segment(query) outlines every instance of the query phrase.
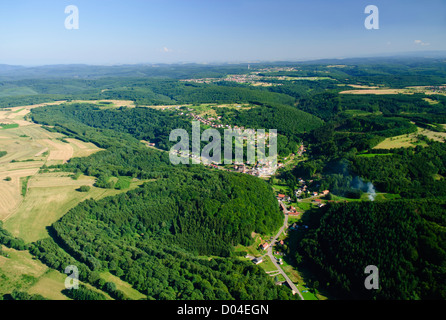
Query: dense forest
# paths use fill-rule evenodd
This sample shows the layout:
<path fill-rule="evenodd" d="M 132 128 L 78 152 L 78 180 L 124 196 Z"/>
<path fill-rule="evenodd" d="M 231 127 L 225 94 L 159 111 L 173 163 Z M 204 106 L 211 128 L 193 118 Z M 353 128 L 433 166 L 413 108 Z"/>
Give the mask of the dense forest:
<path fill-rule="evenodd" d="M 363 202 L 332 204 L 321 210 L 306 217 L 309 228 L 307 232 L 300 231 L 296 257 L 301 263 L 309 265 L 317 272 L 320 289 L 332 290 L 339 297 L 358 299 L 392 299 L 396 300 L 439 299 L 446 299 L 446 245 L 446 235 L 445 231 L 446 221 L 446 203 L 444 199 L 431 199 L 427 200 L 400 200 L 381 202 Z M 364 271 L 368 265 L 376 265 L 379 271 L 379 290 L 367 290 L 363 284 L 367 276 Z"/>
<path fill-rule="evenodd" d="M 279 227 L 281 220 L 275 199 L 269 191 L 267 184 L 248 176 L 239 176 L 220 173 L 218 178 L 214 174 L 197 172 L 189 177 L 177 176 L 165 181 L 158 181 L 146 184 L 141 188 L 116 197 L 99 201 L 86 201 L 72 210 L 53 226 L 54 238 L 74 257 L 88 266 L 91 271 L 109 270 L 131 284 L 138 290 L 155 299 L 243 299 L 255 297 L 259 299 L 277 298 L 280 291 L 283 299 L 289 292 L 278 288 L 253 265 L 233 258 L 200 258 L 200 255 L 229 256 L 236 243 L 250 243 L 250 232 L 267 232 Z M 259 192 L 262 199 L 270 199 L 260 206 L 256 205 Z M 255 189 L 257 193 L 248 192 Z"/>
<path fill-rule="evenodd" d="M 170 132 L 175 129 L 184 129 L 190 132 L 192 127 L 190 121 L 175 115 L 158 110 L 147 108 L 130 108 L 108 109 L 101 109 L 96 106 L 88 104 L 64 104 L 57 107 L 46 107 L 33 110 L 33 120 L 37 122 L 52 126 L 63 127 L 69 126 L 71 131 L 76 130 L 85 140 L 86 131 L 95 130 L 93 128 L 113 134 L 116 132 L 125 133 L 139 140 L 144 140 L 156 143 L 158 147 L 165 150 L 169 150 L 174 143 L 169 141 Z M 102 147 L 108 147 L 98 141 L 94 142 L 100 143 Z M 46 116 L 49 112 L 52 116 Z"/>
<path fill-rule="evenodd" d="M 431 141 L 428 147 L 403 148 L 392 150 L 390 156 L 364 157 L 353 157 L 351 168 L 357 174 L 373 182 L 378 189 L 386 192 L 399 194 L 403 197 L 408 198 L 418 198 L 441 197 L 446 196 L 446 185 L 442 177 L 446 176 L 446 147 L 445 143 L 435 142 Z M 381 150 L 381 152 L 390 152 L 387 150 Z"/>

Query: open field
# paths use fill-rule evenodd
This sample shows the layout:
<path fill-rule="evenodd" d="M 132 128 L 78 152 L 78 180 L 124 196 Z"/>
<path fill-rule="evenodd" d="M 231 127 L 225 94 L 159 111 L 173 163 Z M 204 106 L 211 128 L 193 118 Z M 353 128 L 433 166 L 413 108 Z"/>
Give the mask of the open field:
<path fill-rule="evenodd" d="M 366 88 L 368 87 L 360 87 L 364 89 L 354 90 L 348 90 L 340 92 L 340 94 L 366 94 L 385 95 L 389 95 L 402 94 L 411 95 L 417 93 L 423 93 L 427 95 L 446 95 L 446 93 L 432 91 L 428 86 L 417 86 L 415 87 L 407 87 L 402 89 L 382 88 L 376 89 L 372 89 L 372 87 Z M 354 87 L 351 84 L 350 86 Z M 358 88 L 358 86 L 355 87 Z"/>
<path fill-rule="evenodd" d="M 125 282 L 118 277 L 115 276 L 108 272 L 102 272 L 99 276 L 107 282 L 112 282 L 115 284 L 117 289 L 123 292 L 125 296 L 132 300 L 137 300 L 146 299 L 147 297 L 132 287 L 129 283 Z"/>
<path fill-rule="evenodd" d="M 366 94 L 385 95 L 406 94 L 412 94 L 415 92 L 410 92 L 405 89 L 363 89 L 359 90 L 348 90 L 340 92 L 340 94 L 357 94 L 355 95 L 362 94 Z"/>
<path fill-rule="evenodd" d="M 239 245 L 235 247 L 235 252 L 242 252 L 246 254 L 255 257 L 253 256 L 258 256 L 262 253 L 259 247 L 262 242 L 262 240 L 259 234 L 252 233 L 252 238 L 254 239 L 253 243 L 249 246 L 244 246 L 240 244 Z"/>
<path fill-rule="evenodd" d="M 87 143 L 80 140 L 69 138 L 64 139 L 67 140 L 70 144 L 73 149 L 73 157 L 86 157 L 101 150 L 98 147 L 91 143 Z"/>
<path fill-rule="evenodd" d="M 341 113 L 346 115 L 353 116 L 367 116 L 376 115 L 380 115 L 383 113 L 381 112 L 374 112 L 376 113 L 368 112 L 363 110 L 359 110 L 351 109 L 350 110 L 346 110 Z"/>
<path fill-rule="evenodd" d="M 393 155 L 392 153 L 389 153 L 385 154 L 359 154 L 358 157 L 372 158 L 375 157 L 386 156 Z"/>
<path fill-rule="evenodd" d="M 376 149 L 386 149 L 403 148 L 414 147 L 418 145 L 424 146 L 426 145 L 423 141 L 419 141 L 417 137 L 419 135 L 423 135 L 435 141 L 444 142 L 446 138 L 446 132 L 436 132 L 422 128 L 418 128 L 418 130 L 416 133 L 408 134 L 387 138 L 382 142 L 373 148 Z"/>
<path fill-rule="evenodd" d="M 65 288 L 64 283 L 66 276 L 55 270 L 50 269 L 39 261 L 32 258 L 31 254 L 26 251 L 19 251 L 3 247 L 3 253 L 9 257 L 0 256 L 0 277 L 1 281 L 0 290 L 0 295 L 11 293 L 15 289 L 33 294 L 39 294 L 49 299 L 68 300 L 68 298 L 60 292 Z"/>
<path fill-rule="evenodd" d="M 29 113 L 29 110 L 40 105 L 33 106 L 17 107 L 9 109 L 11 111 L 0 111 L 0 123 L 7 121 L 19 125 L 16 128 L 4 129 L 0 131 L 0 150 L 8 152 L 5 156 L 0 159 L 0 198 L 0 220 L 4 220 L 9 217 L 18 210 L 23 201 L 21 181 L 26 177 L 35 176 L 43 165 L 61 164 L 69 160 L 74 156 L 86 156 L 101 150 L 92 144 L 82 142 L 75 139 L 69 139 L 69 143 L 65 143 L 57 139 L 65 137 L 62 134 L 49 132 L 38 125 L 25 120 L 24 116 Z M 51 105 L 59 103 L 41 104 L 44 105 Z"/>
<path fill-rule="evenodd" d="M 80 202 L 90 198 L 99 199 L 121 193 L 136 188 L 146 181 L 120 179 L 126 188 L 122 190 L 102 189 L 93 187 L 96 178 L 81 176 L 74 180 L 71 173 L 51 172 L 39 172 L 43 165 L 61 164 L 68 161 L 73 157 L 82 157 L 90 155 L 101 150 L 93 144 L 74 139 L 68 138 L 61 134 L 47 131 L 39 125 L 25 120 L 25 116 L 29 113 L 31 109 L 41 105 L 31 106 L 11 108 L 7 111 L 0 111 L 0 123 L 16 124 L 0 130 L 0 150 L 8 152 L 0 161 L 0 220 L 4 221 L 4 228 L 27 242 L 39 240 L 48 236 L 47 228 Z M 60 292 L 65 288 L 64 283 L 66 275 L 49 268 L 38 261 L 33 259 L 29 252 L 3 248 L 4 256 L 0 256 L 0 295 L 10 293 L 15 289 L 34 294 L 39 294 L 49 299 L 60 300 L 69 299 Z M 144 298 L 136 292 L 127 284 L 121 281 L 116 285 L 130 297 Z M 76 191 L 79 187 L 84 185 L 90 186 L 90 190 L 86 192 Z M 26 196 L 22 194 L 22 186 L 25 186 Z M 42 105 L 60 104 L 60 102 Z M 63 137 L 67 142 L 60 141 Z M 86 284 L 90 289 L 97 290 Z M 22 183 L 26 178 L 27 184 Z M 106 294 L 107 299 L 112 299 Z M 125 101 L 122 105 L 128 105 Z"/>
<path fill-rule="evenodd" d="M 353 88 L 360 89 L 377 89 L 380 87 L 374 86 L 358 85 L 353 84 L 349 84 L 347 85 Z"/>
<path fill-rule="evenodd" d="M 135 105 L 133 101 L 127 100 L 73 100 L 66 103 L 82 103 L 97 104 L 102 108 L 112 108 L 127 107 L 131 108 L 135 107 Z"/>
<path fill-rule="evenodd" d="M 50 300 L 72 300 L 62 293 L 65 288 L 65 283 L 66 275 L 56 270 L 49 268 L 38 260 L 34 259 L 28 251 L 19 251 L 2 246 L 2 250 L 5 255 L 0 255 L 0 296 L 11 293 L 14 289 L 32 294 L 38 294 Z M 84 285 L 93 290 L 104 294 L 108 300 L 112 300 L 108 294 L 80 281 Z"/>
<path fill-rule="evenodd" d="M 71 300 L 66 296 L 60 292 L 65 289 L 65 284 L 64 286 L 65 280 L 67 275 L 65 275 L 53 269 L 48 269 L 44 276 L 40 277 L 38 280 L 28 291 L 29 294 L 39 294 L 51 300 Z"/>
<path fill-rule="evenodd" d="M 421 129 L 420 132 L 420 134 L 424 135 L 430 139 L 440 142 L 445 142 L 446 136 L 446 132 L 436 132 L 429 130 L 425 129 Z M 443 126 L 445 126 L 444 124 Z"/>
<path fill-rule="evenodd" d="M 112 196 L 130 190 L 128 189 L 120 190 L 104 189 L 93 187 L 95 180 L 93 177 L 81 176 L 76 180 L 72 179 L 69 173 L 53 173 L 40 173 L 33 176 L 29 181 L 27 194 L 14 213 L 5 219 L 4 227 L 14 235 L 23 239 L 27 242 L 32 242 L 47 237 L 48 235 L 46 227 L 58 220 L 71 209 L 84 200 L 92 198 L 98 200 L 108 196 Z M 89 192 L 80 192 L 76 190 L 84 185 L 90 186 Z M 130 188 L 136 188 L 143 181 L 136 181 L 131 183 Z"/>

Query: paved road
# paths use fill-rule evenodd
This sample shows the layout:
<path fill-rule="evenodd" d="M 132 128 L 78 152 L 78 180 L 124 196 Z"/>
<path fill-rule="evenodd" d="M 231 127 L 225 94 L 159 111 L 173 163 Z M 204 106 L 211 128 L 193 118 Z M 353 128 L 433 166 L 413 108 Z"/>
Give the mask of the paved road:
<path fill-rule="evenodd" d="M 290 287 L 293 291 L 293 292 L 298 294 L 303 301 L 304 299 L 301 293 L 295 285 L 277 262 L 275 257 L 273 255 L 273 248 L 277 240 L 287 226 L 288 224 L 288 211 L 287 211 L 283 213 L 285 214 L 285 216 L 284 223 L 280 230 L 272 240 L 267 250 L 267 253 L 274 265 L 283 276 Z M 278 202 L 281 203 L 281 201 Z"/>

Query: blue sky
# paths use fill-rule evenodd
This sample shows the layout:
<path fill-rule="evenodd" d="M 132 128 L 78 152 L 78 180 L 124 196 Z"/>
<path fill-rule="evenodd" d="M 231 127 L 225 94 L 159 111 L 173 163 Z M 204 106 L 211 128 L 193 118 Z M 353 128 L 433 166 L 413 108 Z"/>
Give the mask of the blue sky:
<path fill-rule="evenodd" d="M 99 64 L 171 63 L 178 62 L 219 62 L 293 60 L 362 56 L 417 51 L 446 50 L 446 0 L 324 0 L 125 0 L 1 0 L 0 5 L 0 64 L 31 65 L 76 63 Z M 379 30 L 368 30 L 364 27 L 365 7 L 371 4 L 379 8 Z M 79 30 L 66 30 L 64 23 L 66 18 L 65 9 L 70 4 L 79 8 Z"/>

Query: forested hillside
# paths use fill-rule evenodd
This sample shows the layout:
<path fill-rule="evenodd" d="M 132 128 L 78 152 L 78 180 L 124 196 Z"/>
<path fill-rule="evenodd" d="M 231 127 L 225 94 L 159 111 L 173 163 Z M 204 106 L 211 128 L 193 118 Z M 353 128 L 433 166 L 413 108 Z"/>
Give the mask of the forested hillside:
<path fill-rule="evenodd" d="M 275 286 L 272 280 L 256 266 L 233 257 L 233 249 L 236 244 L 252 244 L 251 232 L 266 233 L 273 232 L 282 225 L 283 216 L 279 209 L 271 188 L 266 182 L 251 176 L 219 171 L 211 171 L 201 166 L 174 166 L 170 164 L 167 153 L 147 148 L 140 143 L 138 139 L 150 139 L 152 133 L 159 137 L 159 130 L 168 130 L 169 126 L 189 124 L 172 121 L 162 112 L 144 108 L 112 110 L 103 110 L 87 105 L 63 105 L 59 107 L 45 107 L 33 109 L 32 116 L 35 121 L 54 127 L 47 130 L 57 130 L 78 138 L 95 143 L 106 149 L 85 158 L 73 158 L 68 164 L 56 166 L 51 169 L 83 173 L 97 177 L 96 186 L 109 188 L 110 177 L 125 176 L 151 180 L 135 190 L 99 201 L 89 200 L 78 205 L 52 226 L 50 231 L 55 243 L 50 239 L 36 243 L 32 252 L 51 267 L 60 268 L 73 257 L 82 264 L 83 279 L 103 288 L 94 276 L 95 272 L 108 270 L 129 283 L 152 299 L 291 299 L 289 289 Z M 71 257 L 57 249 L 57 242 Z M 201 256 L 215 256 L 211 260 Z"/>
<path fill-rule="evenodd" d="M 282 222 L 275 198 L 270 192 L 267 184 L 252 177 L 226 174 L 198 171 L 173 175 L 168 179 L 146 184 L 141 188 L 119 196 L 98 201 L 87 201 L 74 208 L 53 226 L 54 236 L 71 255 L 88 266 L 92 271 L 109 270 L 151 297 L 158 299 L 243 299 L 255 297 L 261 299 L 287 298 L 287 291 L 274 286 L 256 267 L 233 259 L 214 259 L 198 258 L 194 255 L 230 256 L 234 245 L 240 243 L 247 244 L 251 242 L 251 231 L 266 232 L 276 229 Z"/>
<path fill-rule="evenodd" d="M 441 177 L 446 176 L 446 144 L 438 142 L 429 142 L 429 146 L 424 148 L 420 146 L 413 148 L 406 149 L 404 148 L 392 150 L 390 156 L 372 157 L 354 157 L 351 166 L 352 170 L 359 175 L 373 182 L 378 189 L 392 193 L 397 193 L 406 198 L 411 198 L 442 197 L 446 196 L 446 185 Z M 382 152 L 390 152 L 387 150 L 379 150 Z"/>
<path fill-rule="evenodd" d="M 430 199 L 415 201 L 365 202 L 341 204 L 333 204 L 323 211 L 308 217 L 311 231 L 301 233 L 301 239 L 298 243 L 298 256 L 303 256 L 305 262 L 312 266 L 319 276 L 318 280 L 322 287 L 327 287 L 341 297 L 357 299 L 446 299 L 446 293 L 446 235 L 445 228 L 446 200 Z M 379 270 L 379 290 L 365 290 L 364 281 L 367 276 L 364 271 L 368 265 L 376 265 Z"/>
<path fill-rule="evenodd" d="M 69 127 L 71 131 L 74 131 L 82 136 L 86 135 L 88 131 L 98 130 L 102 132 L 107 132 L 111 134 L 122 133 L 127 134 L 139 141 L 144 140 L 156 143 L 158 147 L 165 150 L 169 150 L 174 143 L 169 141 L 170 132 L 175 129 L 185 129 L 190 133 L 192 127 L 190 121 L 170 113 L 148 108 L 137 108 L 101 109 L 94 105 L 86 104 L 65 104 L 55 107 L 46 107 L 33 110 L 33 120 L 40 123 L 52 126 L 61 127 Z M 98 140 L 92 134 L 88 139 Z"/>

